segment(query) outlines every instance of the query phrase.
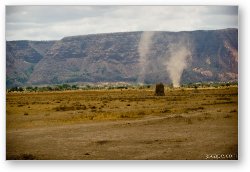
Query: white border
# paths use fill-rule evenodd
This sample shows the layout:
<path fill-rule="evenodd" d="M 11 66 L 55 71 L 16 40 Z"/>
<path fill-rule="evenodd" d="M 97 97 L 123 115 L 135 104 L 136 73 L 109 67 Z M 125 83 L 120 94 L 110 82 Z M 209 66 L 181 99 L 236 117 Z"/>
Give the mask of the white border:
<path fill-rule="evenodd" d="M 64 0 L 52 0 L 54 1 L 48 0 L 4 0 L 6 5 L 31 5 L 29 4 L 36 5 L 59 5 L 57 4 L 64 5 L 235 5 L 239 4 L 239 2 L 234 0 L 219 0 L 221 1 L 215 0 L 165 0 L 118 0 L 120 1 L 114 0 Z"/>
<path fill-rule="evenodd" d="M 1 31 L 0 38 L 1 42 L 0 51 L 0 56 L 1 60 L 0 65 L 0 75 L 1 87 L 0 98 L 1 122 L 0 153 L 1 151 L 0 167 L 1 171 L 17 171 L 21 172 L 48 171 L 73 171 L 77 170 L 102 171 L 138 171 L 164 171 L 168 170 L 181 171 L 190 171 L 194 172 L 207 171 L 211 172 L 218 171 L 226 171 L 230 172 L 241 171 L 249 171 L 250 164 L 249 155 L 249 148 L 250 144 L 249 139 L 250 125 L 249 114 L 249 108 L 246 107 L 250 102 L 247 98 L 249 97 L 249 82 L 248 77 L 250 67 L 249 60 L 250 60 L 249 49 L 250 44 L 249 41 L 249 17 L 250 11 L 248 1 L 244 0 L 234 1 L 236 0 L 191 0 L 175 0 L 171 1 L 167 0 L 117 0 L 67 0 L 21 0 L 0 0 L 0 16 Z M 71 161 L 69 162 L 61 161 L 23 162 L 6 162 L 5 159 L 5 5 L 239 5 L 240 26 L 239 30 L 239 91 L 239 161 L 161 161 Z"/>

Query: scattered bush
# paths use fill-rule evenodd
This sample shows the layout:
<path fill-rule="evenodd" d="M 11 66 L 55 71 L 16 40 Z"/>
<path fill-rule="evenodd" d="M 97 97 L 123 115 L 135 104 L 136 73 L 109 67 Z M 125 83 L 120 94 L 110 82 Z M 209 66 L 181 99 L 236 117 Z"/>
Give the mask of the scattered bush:
<path fill-rule="evenodd" d="M 238 111 L 235 109 L 233 110 L 231 110 L 230 113 L 234 113 Z"/>
<path fill-rule="evenodd" d="M 57 112 L 58 111 L 68 111 L 75 110 L 75 108 L 73 106 L 61 105 L 55 108 Z"/>
<path fill-rule="evenodd" d="M 188 108 L 185 109 L 185 111 L 186 113 L 190 111 L 194 111 L 203 110 L 205 108 L 203 107 L 199 106 L 201 107 Z"/>
<path fill-rule="evenodd" d="M 225 118 L 231 118 L 233 116 L 228 114 L 223 117 Z"/>
<path fill-rule="evenodd" d="M 57 111 L 65 111 L 80 110 L 85 110 L 86 108 L 86 106 L 82 104 L 78 103 L 75 103 L 71 105 L 61 105 L 57 107 L 53 108 Z"/>
<path fill-rule="evenodd" d="M 126 114 L 122 114 L 121 113 L 120 118 L 128 118 L 130 117 Z"/>
<path fill-rule="evenodd" d="M 96 109 L 96 106 L 90 106 L 91 109 Z"/>
<path fill-rule="evenodd" d="M 170 113 L 172 111 L 166 108 L 162 110 L 159 112 L 164 113 Z"/>
<path fill-rule="evenodd" d="M 141 112 L 138 112 L 138 116 L 143 116 L 147 114 L 143 111 L 139 111 Z"/>

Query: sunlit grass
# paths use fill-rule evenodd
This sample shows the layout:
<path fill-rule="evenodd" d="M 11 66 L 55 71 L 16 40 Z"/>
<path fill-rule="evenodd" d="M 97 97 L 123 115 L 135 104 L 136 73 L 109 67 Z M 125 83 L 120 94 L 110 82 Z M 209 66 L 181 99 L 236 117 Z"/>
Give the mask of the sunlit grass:
<path fill-rule="evenodd" d="M 205 87 L 194 92 L 194 89 L 185 88 L 175 89 L 165 89 L 165 96 L 154 96 L 154 89 L 122 90 L 107 90 L 71 91 L 51 92 L 35 93 L 37 92 L 27 93 L 7 93 L 7 130 L 14 129 L 56 126 L 74 124 L 86 123 L 95 121 L 124 120 L 140 119 L 149 116 L 181 116 L 187 118 L 186 121 L 189 125 L 198 120 L 212 119 L 206 114 L 219 115 L 225 115 L 221 117 L 230 118 L 232 114 L 237 114 L 238 98 L 237 87 L 231 87 L 229 88 L 205 89 Z M 191 119 L 194 115 L 196 119 Z M 230 112 L 230 116 L 226 114 Z"/>

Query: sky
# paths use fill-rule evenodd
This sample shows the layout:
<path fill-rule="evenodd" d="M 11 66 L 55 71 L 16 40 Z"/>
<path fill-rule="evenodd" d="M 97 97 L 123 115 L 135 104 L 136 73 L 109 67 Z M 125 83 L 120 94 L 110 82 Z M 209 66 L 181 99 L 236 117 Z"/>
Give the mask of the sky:
<path fill-rule="evenodd" d="M 81 35 L 101 33 L 123 32 L 134 31 L 180 31 L 203 30 L 209 30 L 229 28 L 238 28 L 238 6 L 6 6 L 6 40 L 59 40 L 67 36 Z"/>

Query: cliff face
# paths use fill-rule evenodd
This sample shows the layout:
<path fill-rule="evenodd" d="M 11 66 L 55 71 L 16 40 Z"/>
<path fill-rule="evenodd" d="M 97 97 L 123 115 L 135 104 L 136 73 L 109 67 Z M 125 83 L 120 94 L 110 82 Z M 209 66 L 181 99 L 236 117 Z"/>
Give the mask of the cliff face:
<path fill-rule="evenodd" d="M 34 68 L 45 55 L 48 50 L 54 43 L 54 41 L 7 41 L 6 44 L 6 81 L 7 87 L 20 86 L 25 85 L 28 81 L 30 77 L 34 70 Z"/>
<path fill-rule="evenodd" d="M 124 33 L 114 33 L 66 37 L 58 41 L 7 41 L 6 45 L 7 87 L 42 84 L 53 84 L 77 82 L 117 82 L 121 81 L 130 82 L 136 82 L 141 71 L 141 67 L 139 60 L 138 46 L 143 32 L 126 32 Z M 145 83 L 151 83 L 160 82 L 171 83 L 165 63 L 168 59 L 171 46 L 176 45 L 176 51 L 178 51 L 178 46 L 180 42 L 189 46 L 192 56 L 187 68 L 183 72 L 180 82 L 225 81 L 237 81 L 238 77 L 238 29 L 223 29 L 225 30 L 203 31 L 177 32 L 155 32 L 151 39 L 151 47 L 144 67 Z"/>

